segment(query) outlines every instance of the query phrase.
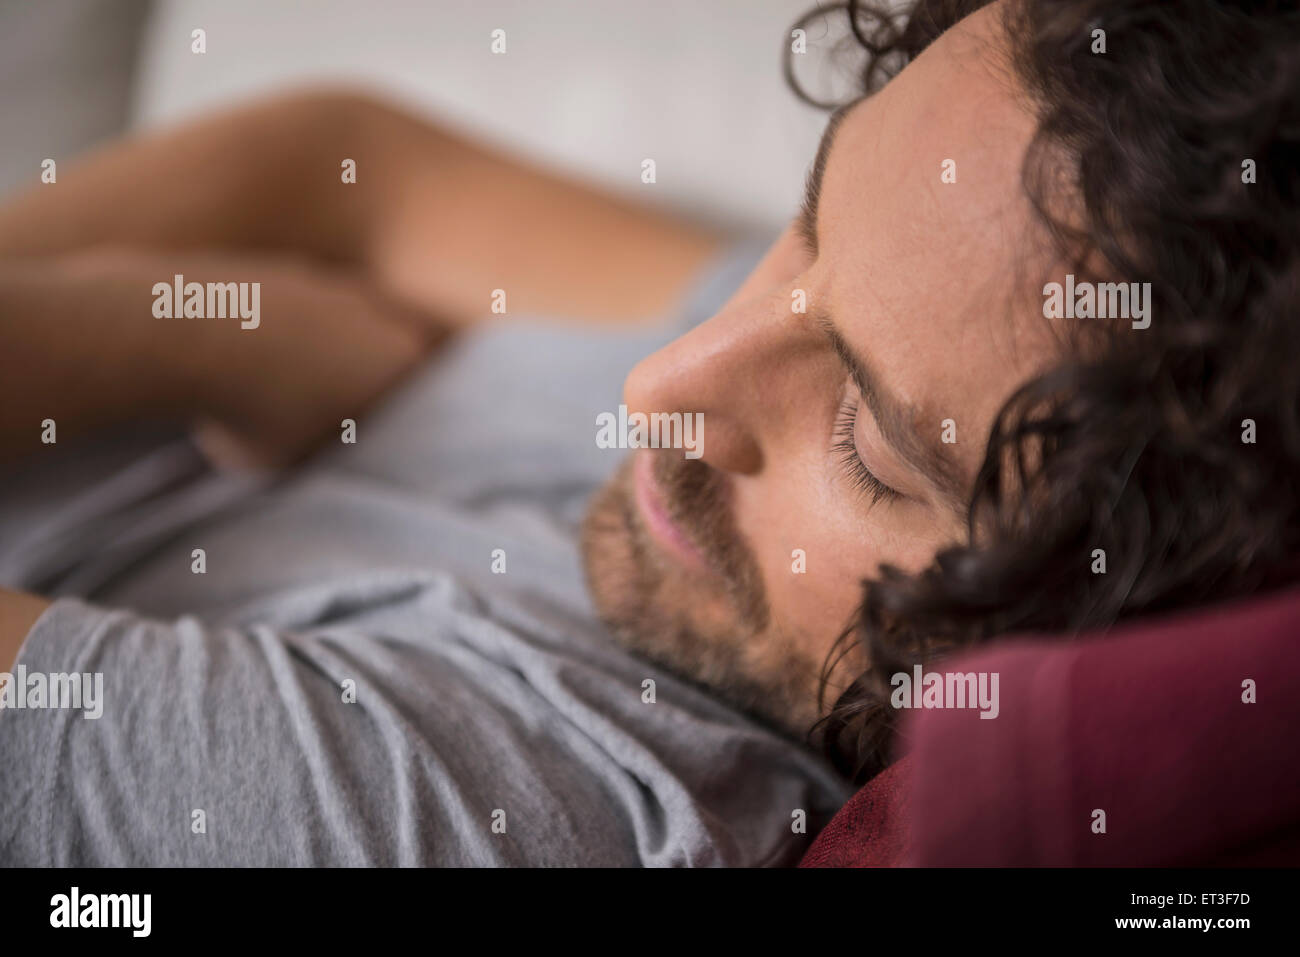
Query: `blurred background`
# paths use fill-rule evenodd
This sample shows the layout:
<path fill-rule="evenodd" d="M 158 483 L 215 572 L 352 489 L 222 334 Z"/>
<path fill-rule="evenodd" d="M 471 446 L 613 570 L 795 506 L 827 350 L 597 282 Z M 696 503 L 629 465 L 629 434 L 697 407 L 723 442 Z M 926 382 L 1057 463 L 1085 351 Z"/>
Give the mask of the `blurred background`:
<path fill-rule="evenodd" d="M 0 0 L 0 196 L 38 180 L 43 158 L 68 159 L 122 133 L 173 123 L 209 109 L 285 88 L 320 82 L 349 84 L 393 98 L 409 108 L 546 166 L 722 226 L 770 233 L 792 216 L 827 113 L 798 101 L 785 83 L 781 62 L 795 22 L 818 6 L 816 0 L 355 0 Z M 842 16 L 817 14 L 805 25 L 808 51 L 794 59 L 800 80 L 821 99 L 839 99 L 851 89 L 853 63 L 827 54 L 844 40 Z M 641 160 L 655 159 L 658 182 L 652 191 L 640 183 Z M 192 53 L 192 30 L 206 30 L 206 54 Z M 491 53 L 492 30 L 505 30 L 506 54 Z"/>

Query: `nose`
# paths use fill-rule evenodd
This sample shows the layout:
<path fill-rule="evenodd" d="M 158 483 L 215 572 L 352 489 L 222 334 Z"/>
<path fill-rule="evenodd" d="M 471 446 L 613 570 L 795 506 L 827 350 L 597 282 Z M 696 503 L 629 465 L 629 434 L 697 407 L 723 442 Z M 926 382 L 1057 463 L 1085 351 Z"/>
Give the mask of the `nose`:
<path fill-rule="evenodd" d="M 743 301 L 729 303 L 720 313 L 641 361 L 629 374 L 624 384 L 624 401 L 630 413 L 702 413 L 703 436 L 701 460 L 715 468 L 740 475 L 753 475 L 761 471 L 782 427 L 783 417 L 792 411 L 792 377 L 797 377 L 801 352 L 809 347 L 801 316 L 792 312 L 790 291 L 782 287 Z"/>

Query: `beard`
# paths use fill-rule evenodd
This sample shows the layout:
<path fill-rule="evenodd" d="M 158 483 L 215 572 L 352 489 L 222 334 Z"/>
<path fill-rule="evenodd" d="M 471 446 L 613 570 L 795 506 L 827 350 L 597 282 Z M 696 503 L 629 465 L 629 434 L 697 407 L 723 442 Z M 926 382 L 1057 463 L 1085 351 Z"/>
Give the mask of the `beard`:
<path fill-rule="evenodd" d="M 582 550 L 587 583 L 600 617 L 617 640 L 634 652 L 706 688 L 734 706 L 793 736 L 806 735 L 817 716 L 818 663 L 773 624 L 759 567 L 747 542 L 734 526 L 725 475 L 699 460 L 685 459 L 679 451 L 643 449 L 633 453 L 592 500 L 582 527 Z M 668 515 L 701 554 L 714 574 L 689 569 L 664 550 L 648 531 L 636 502 L 634 464 L 636 455 L 653 456 L 651 470 Z"/>

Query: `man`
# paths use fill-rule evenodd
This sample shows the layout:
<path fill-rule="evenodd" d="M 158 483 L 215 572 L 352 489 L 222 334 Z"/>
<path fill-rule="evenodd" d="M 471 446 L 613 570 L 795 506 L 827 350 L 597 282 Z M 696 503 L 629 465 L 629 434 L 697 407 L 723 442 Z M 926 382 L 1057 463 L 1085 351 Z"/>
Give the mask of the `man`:
<path fill-rule="evenodd" d="M 800 744 L 814 724 L 840 768 L 862 777 L 888 760 L 892 724 L 880 694 L 891 673 L 949 648 L 1024 627 L 1064 630 L 1268 586 L 1288 577 L 1298 526 L 1287 483 L 1297 452 L 1291 344 L 1295 238 L 1291 88 L 1232 72 L 1241 51 L 1293 70 L 1296 26 L 1203 2 L 1181 29 L 1166 14 L 1098 3 L 1039 5 L 925 4 L 903 31 L 851 9 L 856 31 L 877 49 L 865 78 L 874 91 L 892 52 L 912 61 L 882 89 L 836 112 L 815 162 L 804 209 L 741 283 L 747 250 L 531 171 L 361 99 L 314 95 L 262 106 L 110 151 L 0 213 L 6 353 L 4 444 L 19 461 L 6 507 L 5 580 L 61 599 L 6 592 L 0 642 L 29 674 L 103 673 L 103 717 L 30 707 L 2 714 L 4 855 L 21 862 L 785 863 L 847 792 Z M 700 457 L 643 448 L 617 464 L 593 439 L 595 421 L 617 405 L 617 379 L 635 362 L 622 388 L 629 412 L 701 415 Z M 1143 91 L 1161 73 L 1092 47 L 1097 18 L 1150 62 L 1203 64 L 1225 106 L 1216 148 L 1188 158 L 1185 133 L 1205 121 L 1184 84 Z M 330 438 L 306 463 L 284 473 L 207 471 L 189 443 L 139 435 L 67 460 L 39 437 L 155 418 L 198 422 L 198 445 L 222 465 L 285 465 Z M 142 290 L 184 282 L 262 282 L 257 328 L 217 318 L 160 319 Z M 552 314 L 607 322 L 661 314 L 685 298 L 679 329 L 587 330 L 483 317 L 502 292 L 510 315 Z M 1126 284 L 1125 314 L 1048 308 L 1049 282 Z M 1204 196 L 1239 187 L 1243 150 L 1257 151 L 1271 178 L 1252 193 Z M 1250 449 L 1236 425 L 1248 409 L 1271 437 Z M 339 184 L 340 158 L 356 159 L 357 183 Z M 1200 273 L 1227 258 L 1244 280 Z M 1140 138 L 1152 163 L 1125 166 Z"/>

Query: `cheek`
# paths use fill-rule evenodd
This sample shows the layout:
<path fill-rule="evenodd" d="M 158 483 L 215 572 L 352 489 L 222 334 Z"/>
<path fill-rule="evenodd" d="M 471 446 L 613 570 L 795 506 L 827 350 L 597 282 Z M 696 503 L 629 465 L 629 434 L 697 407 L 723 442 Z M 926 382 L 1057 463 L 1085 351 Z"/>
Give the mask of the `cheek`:
<path fill-rule="evenodd" d="M 762 574 L 774 626 L 820 661 L 834 641 L 853 620 L 863 597 L 862 580 L 875 576 L 881 563 L 895 565 L 911 573 L 927 566 L 938 548 L 955 537 L 956 529 L 942 526 L 923 515 L 910 516 L 896 506 L 883 504 L 870 508 L 856 507 L 831 486 L 810 481 L 807 476 L 791 477 L 782 483 L 771 477 L 763 489 L 757 481 L 738 499 L 739 517 Z"/>
<path fill-rule="evenodd" d="M 869 515 L 855 516 L 852 521 L 838 521 L 832 516 L 845 510 L 845 504 L 829 502 L 823 488 L 809 481 L 770 482 L 763 488 L 752 487 L 742 503 L 743 511 L 739 516 L 762 575 L 774 626 L 786 635 L 796 638 L 802 647 L 820 657 L 849 622 L 861 602 L 861 580 L 890 556 L 883 551 L 879 533 Z"/>

